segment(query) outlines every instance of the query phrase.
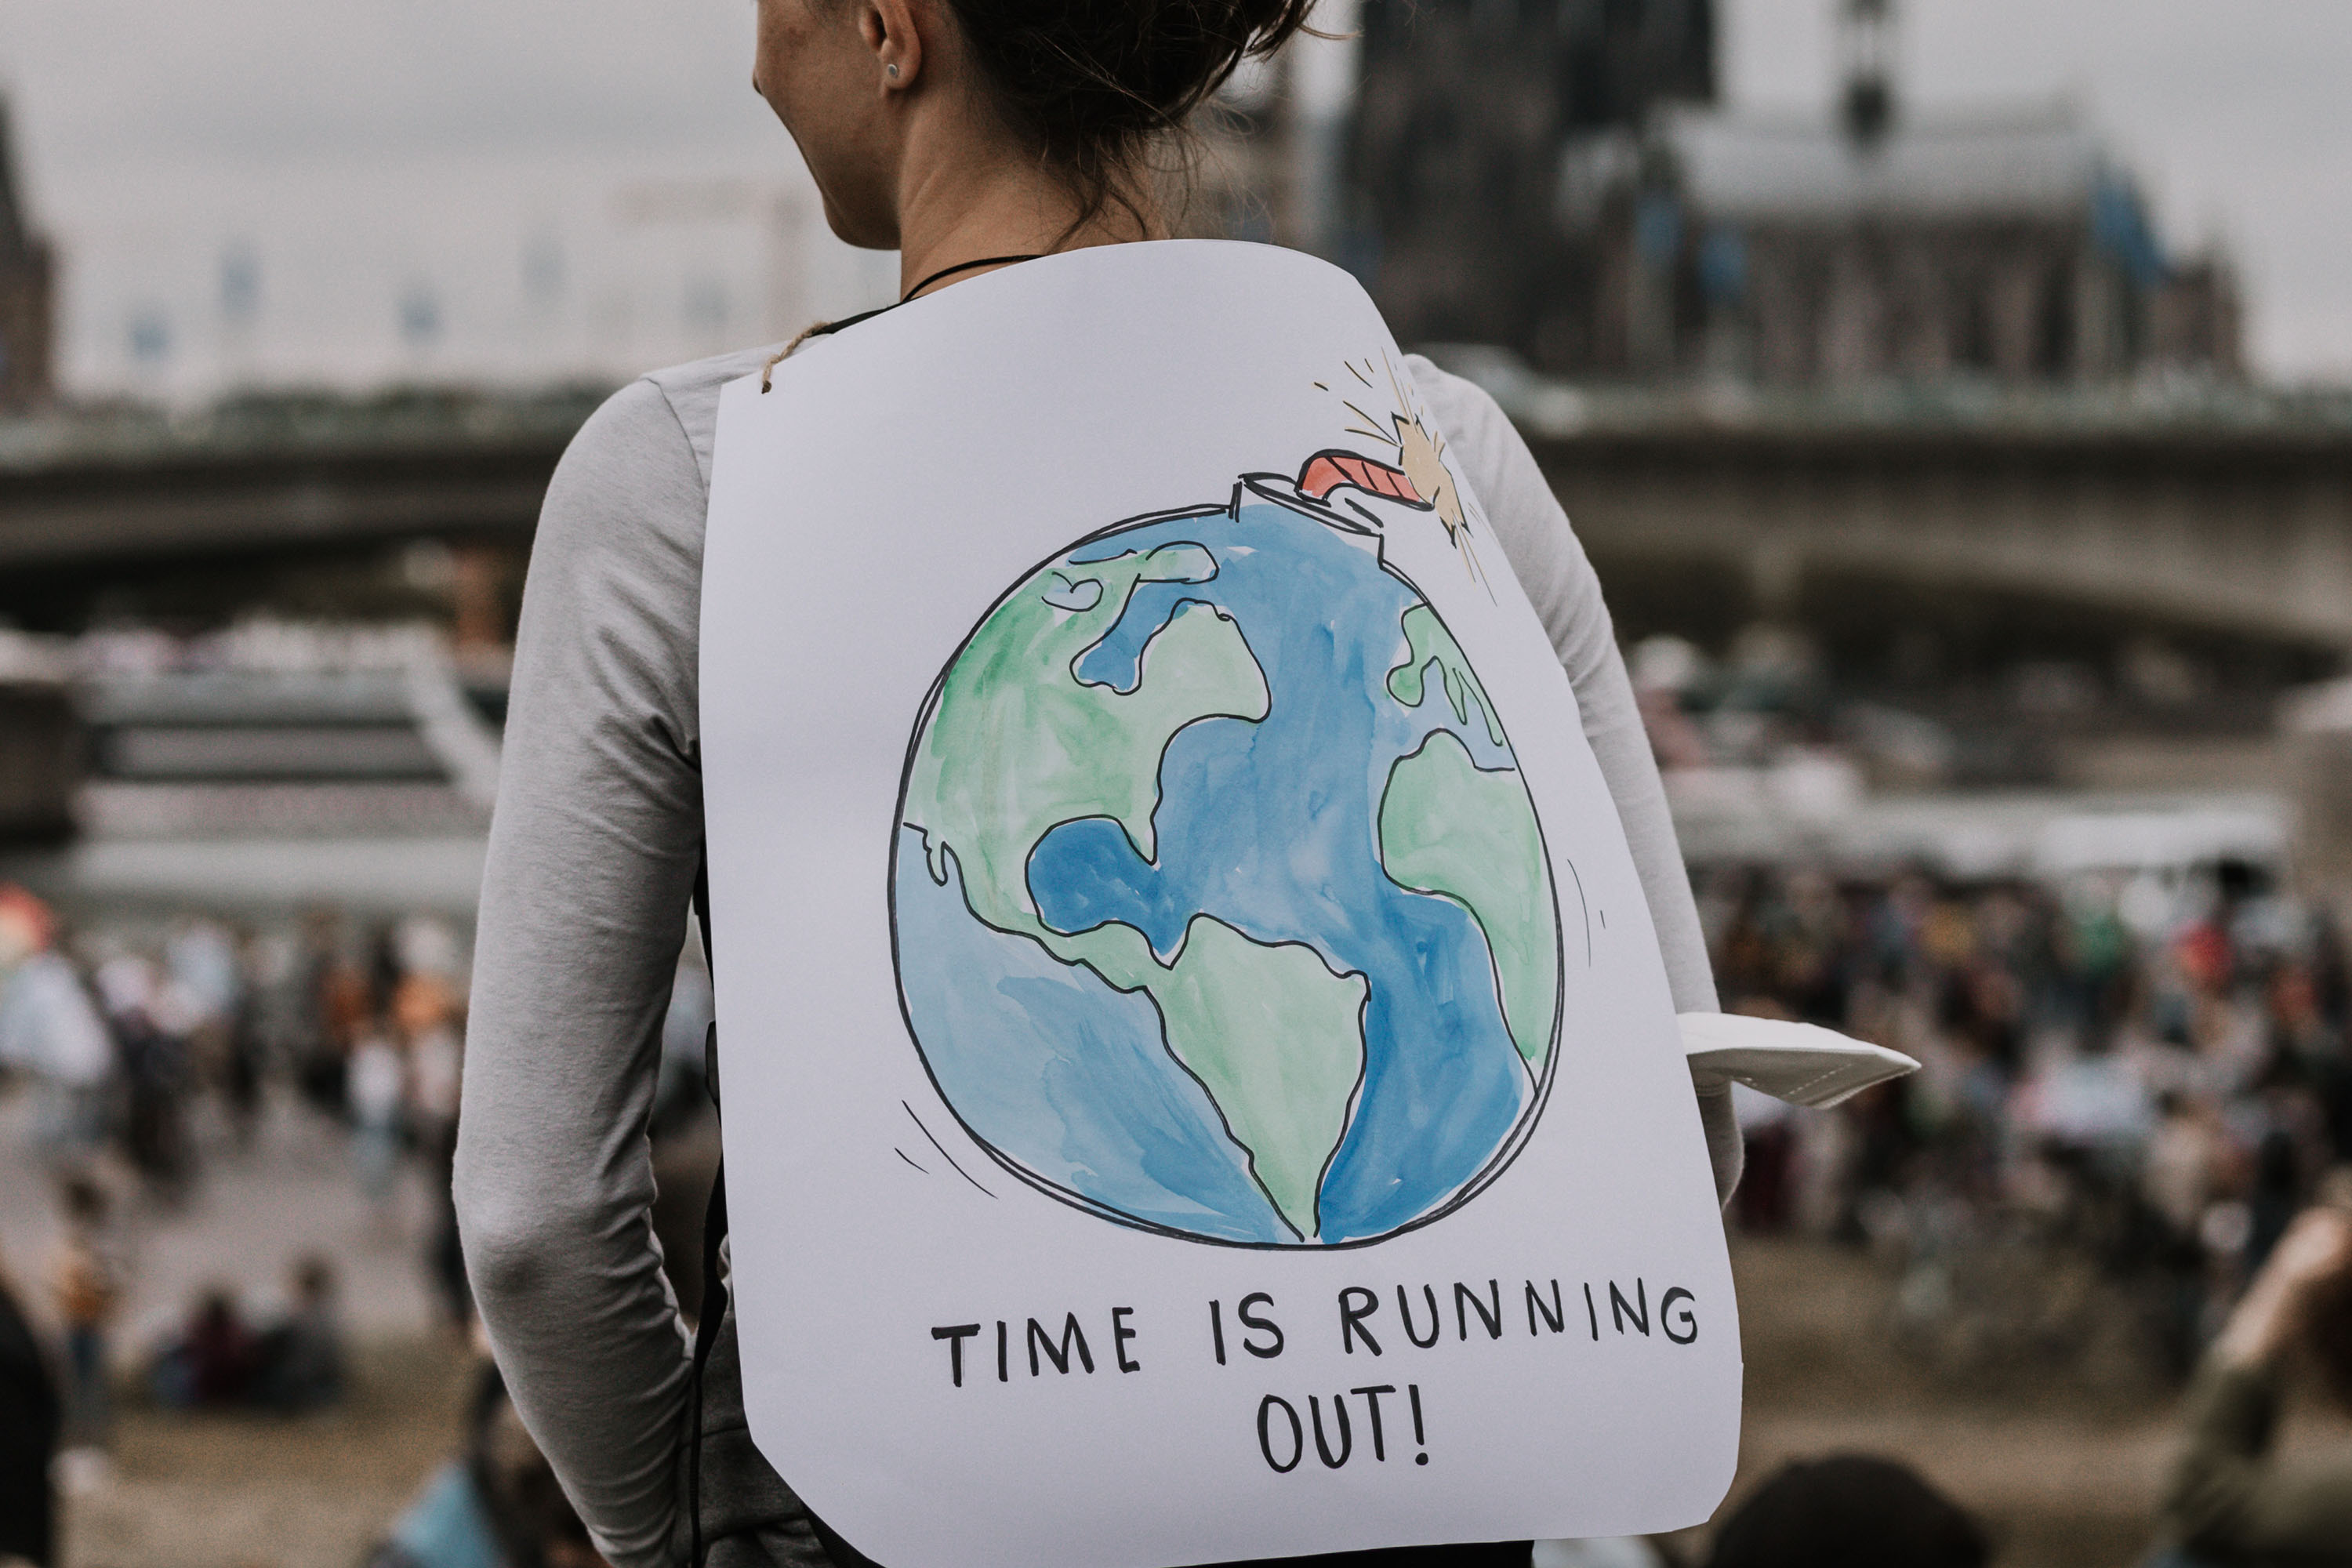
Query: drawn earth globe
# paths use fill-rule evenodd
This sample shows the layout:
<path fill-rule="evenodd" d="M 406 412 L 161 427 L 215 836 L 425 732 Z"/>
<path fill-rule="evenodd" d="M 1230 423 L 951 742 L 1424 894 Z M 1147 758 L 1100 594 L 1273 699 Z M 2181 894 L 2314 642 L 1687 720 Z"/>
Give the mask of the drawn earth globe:
<path fill-rule="evenodd" d="M 1539 1115 L 1557 1060 L 1562 948 L 1556 891 L 1534 806 L 1485 686 L 1423 594 L 1382 560 L 1381 527 L 1438 527 L 1426 510 L 1371 493 L 1345 510 L 1277 476 L 1250 476 L 1225 506 L 1131 521 L 1095 533 L 1036 568 L 997 600 L 955 651 L 917 720 L 902 790 L 892 873 L 894 942 L 904 1014 L 929 1075 L 961 1125 L 1007 1172 L 1107 1220 L 1205 1241 L 1268 1247 L 1359 1244 L 1430 1221 L 1469 1199 L 1505 1169 Z"/>

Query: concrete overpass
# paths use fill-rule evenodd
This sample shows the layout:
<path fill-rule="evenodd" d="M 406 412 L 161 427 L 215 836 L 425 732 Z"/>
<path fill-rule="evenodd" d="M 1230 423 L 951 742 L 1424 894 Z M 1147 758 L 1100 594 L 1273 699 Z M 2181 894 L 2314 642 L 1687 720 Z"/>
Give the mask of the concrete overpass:
<path fill-rule="evenodd" d="M 1527 435 L 1627 620 L 1695 618 L 1727 626 L 1756 615 L 1892 616 L 1973 594 L 2038 605 L 2058 619 L 2088 616 L 2333 650 L 2352 649 L 2352 396 L 2294 396 L 2236 391 L 1980 395 L 1967 389 L 1836 399 L 1579 390 L 1532 379 L 1473 351 L 1440 353 L 1493 390 Z M 271 399 L 228 405 L 193 417 L 117 411 L 0 426 L 0 610 L 38 618 L 53 595 L 122 577 L 367 552 L 416 538 L 527 543 L 552 464 L 598 396 L 584 390 L 524 396 L 421 394 L 367 401 Z"/>
<path fill-rule="evenodd" d="M 215 567 L 349 556 L 421 538 L 527 544 L 548 479 L 565 444 L 603 395 L 598 389 L 562 389 L 527 396 L 418 392 L 366 399 L 299 395 L 237 400 L 186 416 L 125 407 L 62 413 L 0 424 L 0 610 L 37 623 L 50 619 L 58 594 L 72 601 L 108 583 Z"/>
<path fill-rule="evenodd" d="M 1973 396 L 1966 390 L 1832 399 L 1668 394 L 1597 395 L 1482 366 L 1470 363 L 1520 426 L 1613 594 L 1680 578 L 1687 593 L 1717 596 L 1722 618 L 1886 616 L 1926 598 L 1979 596 L 2039 605 L 2046 612 L 2352 652 L 2352 396 L 2283 396 L 2232 391 Z"/>

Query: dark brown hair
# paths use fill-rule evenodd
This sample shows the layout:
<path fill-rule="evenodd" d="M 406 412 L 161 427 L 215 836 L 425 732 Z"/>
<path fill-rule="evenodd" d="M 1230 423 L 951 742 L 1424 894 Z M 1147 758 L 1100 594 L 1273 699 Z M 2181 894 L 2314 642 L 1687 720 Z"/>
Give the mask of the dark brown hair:
<path fill-rule="evenodd" d="M 1155 142 L 1181 131 L 1190 115 L 1224 84 L 1245 58 L 1265 58 L 1304 27 L 1315 0 L 947 0 L 1003 115 L 1080 199 L 1082 224 L 1113 202 L 1135 209 L 1126 187 Z"/>
<path fill-rule="evenodd" d="M 1708 1568 L 1878 1568 L 1888 1563 L 1911 1568 L 1982 1568 L 1991 1558 L 1990 1544 L 1976 1521 L 1904 1464 L 1874 1456 L 1843 1455 L 1789 1464 L 1750 1497 L 1719 1529 Z"/>

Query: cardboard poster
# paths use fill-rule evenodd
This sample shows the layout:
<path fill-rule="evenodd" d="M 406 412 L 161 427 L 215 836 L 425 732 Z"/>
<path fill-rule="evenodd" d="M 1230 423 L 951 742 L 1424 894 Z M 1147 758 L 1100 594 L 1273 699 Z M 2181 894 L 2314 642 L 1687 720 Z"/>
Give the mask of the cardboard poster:
<path fill-rule="evenodd" d="M 1076 251 L 972 279 L 811 345 L 721 395 L 704 579 L 700 690 L 732 1253 L 751 1429 L 761 1450 L 830 1527 L 889 1568 L 1139 1568 L 1415 1543 L 1662 1531 L 1707 1517 L 1735 1467 L 1740 1368 L 1734 1296 L 1692 1090 L 1643 896 L 1567 680 L 1471 489 L 1369 299 L 1343 272 L 1269 247 L 1172 241 Z"/>

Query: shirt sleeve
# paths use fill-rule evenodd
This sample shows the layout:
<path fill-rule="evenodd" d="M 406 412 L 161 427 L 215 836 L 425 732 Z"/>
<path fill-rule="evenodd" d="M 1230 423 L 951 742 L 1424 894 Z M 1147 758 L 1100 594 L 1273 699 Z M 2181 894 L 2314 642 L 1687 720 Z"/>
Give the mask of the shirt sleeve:
<path fill-rule="evenodd" d="M 1456 460 L 1482 504 L 1509 565 L 1545 626 L 1576 696 L 1581 725 L 1617 808 L 1657 935 L 1675 1011 L 1680 1014 L 1720 1010 L 1704 936 L 1663 787 L 1597 575 L 1528 447 L 1490 395 L 1474 384 L 1413 355 L 1409 367 Z M 1727 1082 L 1697 1089 L 1719 1197 L 1727 1200 L 1741 1172 L 1742 1146 Z"/>
<path fill-rule="evenodd" d="M 2181 1543 L 2192 1552 L 2238 1560 L 2336 1561 L 2352 1539 L 2352 1454 L 2341 1447 L 2284 1458 L 2271 1451 L 2278 1415 L 2279 1393 L 2274 1373 L 2264 1368 L 2208 1361 L 2184 1401 L 2185 1439 L 2168 1488 L 2164 1512 Z"/>
<path fill-rule="evenodd" d="M 666 393 L 643 380 L 615 395 L 576 436 L 550 484 L 529 570 L 479 918 L 455 1181 L 464 1252 L 486 1329 L 517 1407 L 607 1559 L 619 1568 L 664 1563 L 674 1510 L 673 1468 L 690 1373 L 688 1352 L 649 1219 L 655 1191 L 646 1129 L 665 1014 L 699 854 L 701 832 L 696 689 L 704 476 Z"/>

